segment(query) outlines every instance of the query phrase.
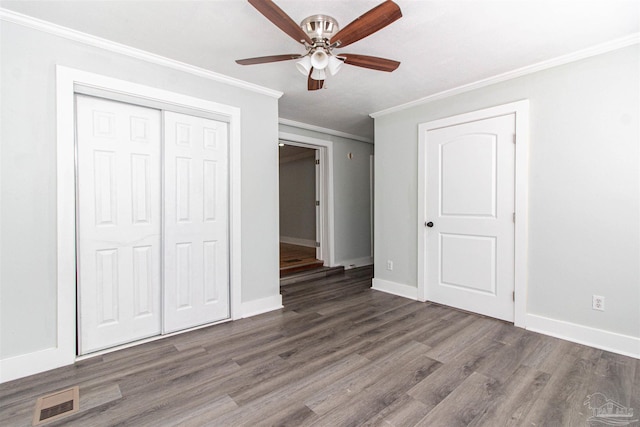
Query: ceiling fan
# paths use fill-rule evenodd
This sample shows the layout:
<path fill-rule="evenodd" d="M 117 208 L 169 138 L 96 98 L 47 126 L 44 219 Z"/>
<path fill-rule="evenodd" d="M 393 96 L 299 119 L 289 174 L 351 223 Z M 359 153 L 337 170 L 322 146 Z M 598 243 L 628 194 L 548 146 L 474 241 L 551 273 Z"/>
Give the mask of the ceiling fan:
<path fill-rule="evenodd" d="M 306 18 L 298 25 L 281 9 L 272 0 L 247 0 L 255 8 L 275 25 L 295 40 L 303 44 L 306 50 L 306 54 L 290 54 L 276 55 L 236 60 L 239 65 L 250 65 L 298 59 L 296 65 L 299 71 L 308 77 L 308 91 L 322 89 L 327 73 L 335 75 L 343 63 L 371 69 L 390 72 L 398 68 L 400 62 L 388 59 L 364 55 L 341 53 L 337 55 L 332 52 L 336 48 L 342 48 L 366 37 L 394 22 L 402 16 L 399 6 L 391 0 L 387 0 L 364 14 L 339 31 L 336 19 L 326 15 L 313 15 Z"/>

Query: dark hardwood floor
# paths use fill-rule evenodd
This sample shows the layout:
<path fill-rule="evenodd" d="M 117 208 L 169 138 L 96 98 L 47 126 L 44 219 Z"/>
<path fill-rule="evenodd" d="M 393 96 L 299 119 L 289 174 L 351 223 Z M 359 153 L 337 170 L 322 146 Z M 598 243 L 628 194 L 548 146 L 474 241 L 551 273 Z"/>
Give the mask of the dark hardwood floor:
<path fill-rule="evenodd" d="M 80 412 L 47 425 L 55 426 L 309 426 L 414 426 L 585 426 L 598 397 L 587 398 L 597 392 L 625 407 L 640 413 L 640 361 L 519 329 L 507 323 L 429 303 L 421 303 L 370 290 L 371 268 L 362 268 L 318 280 L 288 285 L 282 288 L 285 309 L 160 340 L 82 361 L 71 366 L 0 385 L 0 426 L 29 426 L 37 397 L 77 384 L 80 389 Z"/>

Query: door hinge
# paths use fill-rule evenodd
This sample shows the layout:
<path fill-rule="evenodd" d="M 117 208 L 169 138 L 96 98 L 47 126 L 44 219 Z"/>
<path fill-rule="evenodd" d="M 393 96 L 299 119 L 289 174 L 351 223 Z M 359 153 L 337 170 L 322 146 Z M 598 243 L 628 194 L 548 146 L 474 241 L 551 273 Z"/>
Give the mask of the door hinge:
<path fill-rule="evenodd" d="M 320 206 L 320 201 L 316 201 L 315 204 L 316 206 Z"/>
<path fill-rule="evenodd" d="M 316 161 L 315 159 L 315 164 L 318 165 L 320 164 L 320 160 L 318 158 Z"/>
<path fill-rule="evenodd" d="M 513 136 L 513 141 L 512 141 L 515 145 L 517 137 L 517 136 L 515 133 Z"/>
<path fill-rule="evenodd" d="M 515 224 L 516 220 L 516 214 L 514 211 L 513 215 L 512 219 L 513 217 L 513 221 Z"/>
<path fill-rule="evenodd" d="M 315 242 L 315 247 L 320 247 L 320 242 Z"/>
<path fill-rule="evenodd" d="M 515 303 L 515 290 L 512 294 L 512 298 Z"/>

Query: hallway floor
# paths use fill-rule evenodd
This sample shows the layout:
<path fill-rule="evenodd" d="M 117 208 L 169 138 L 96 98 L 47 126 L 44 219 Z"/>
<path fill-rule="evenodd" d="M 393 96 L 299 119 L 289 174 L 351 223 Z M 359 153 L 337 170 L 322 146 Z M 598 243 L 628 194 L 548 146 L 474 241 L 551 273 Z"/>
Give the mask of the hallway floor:
<path fill-rule="evenodd" d="M 323 266 L 323 261 L 316 259 L 316 248 L 302 246 L 284 243 L 280 242 L 280 277 L 299 272 L 301 271 L 312 270 Z"/>

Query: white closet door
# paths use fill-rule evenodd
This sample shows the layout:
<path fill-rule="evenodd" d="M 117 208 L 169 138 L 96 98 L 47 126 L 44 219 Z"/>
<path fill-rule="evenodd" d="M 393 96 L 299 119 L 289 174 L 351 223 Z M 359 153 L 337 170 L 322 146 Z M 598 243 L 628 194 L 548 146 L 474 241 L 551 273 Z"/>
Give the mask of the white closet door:
<path fill-rule="evenodd" d="M 164 111 L 165 153 L 165 199 L 164 332 L 166 333 L 228 318 L 229 312 L 228 173 L 228 128 L 227 123 Z"/>
<path fill-rule="evenodd" d="M 82 354 L 159 334 L 161 330 L 161 265 L 160 261 L 161 251 L 161 113 L 157 110 L 87 96 L 77 95 L 77 128 L 78 235 L 79 239 L 78 260 L 79 294 L 79 349 Z"/>

